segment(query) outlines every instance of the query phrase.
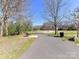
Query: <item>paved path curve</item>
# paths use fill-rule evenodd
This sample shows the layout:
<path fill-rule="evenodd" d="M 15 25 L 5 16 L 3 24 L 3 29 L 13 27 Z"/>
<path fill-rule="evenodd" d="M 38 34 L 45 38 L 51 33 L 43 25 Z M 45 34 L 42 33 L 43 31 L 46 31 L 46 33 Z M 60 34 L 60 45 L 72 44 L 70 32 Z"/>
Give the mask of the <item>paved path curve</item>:
<path fill-rule="evenodd" d="M 48 37 L 48 36 L 41 34 L 39 34 L 37 39 L 36 40 L 31 46 L 28 50 L 29 51 L 27 51 L 18 59 L 79 59 L 79 46 L 76 45 L 71 42 L 63 41 L 59 38 Z"/>

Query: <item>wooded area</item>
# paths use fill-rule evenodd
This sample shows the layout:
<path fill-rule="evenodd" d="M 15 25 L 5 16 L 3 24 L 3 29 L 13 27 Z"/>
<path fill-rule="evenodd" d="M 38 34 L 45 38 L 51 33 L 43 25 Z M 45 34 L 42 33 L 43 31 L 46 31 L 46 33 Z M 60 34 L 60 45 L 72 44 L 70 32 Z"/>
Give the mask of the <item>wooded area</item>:
<path fill-rule="evenodd" d="M 1 14 L 2 14 L 0 18 L 0 36 L 5 36 L 13 34 L 11 35 L 19 33 L 17 34 L 20 34 L 22 32 L 29 30 L 31 30 L 30 27 L 31 29 L 31 24 L 32 24 L 30 20 L 28 19 L 28 15 L 24 16 L 23 14 L 24 8 L 22 7 L 26 7 L 24 5 L 24 2 L 26 1 L 22 0 L 0 0 L 0 4 Z M 27 4 L 26 8 L 27 6 L 27 10 L 25 11 L 28 11 L 28 5 L 29 1 L 28 0 L 25 4 L 26 6 Z M 15 20 L 15 21 L 14 22 L 14 20 Z"/>

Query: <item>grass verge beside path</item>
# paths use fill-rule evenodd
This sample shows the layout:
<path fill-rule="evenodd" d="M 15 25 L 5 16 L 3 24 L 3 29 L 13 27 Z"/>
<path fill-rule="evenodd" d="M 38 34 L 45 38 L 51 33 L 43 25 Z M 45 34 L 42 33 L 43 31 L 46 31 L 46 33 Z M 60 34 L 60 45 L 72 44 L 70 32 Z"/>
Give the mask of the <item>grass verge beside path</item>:
<path fill-rule="evenodd" d="M 17 48 L 14 48 L 11 53 L 12 56 L 11 59 L 19 59 L 17 58 L 21 55 L 28 49 L 35 39 L 33 38 L 31 38 L 29 39 L 22 44 L 21 47 Z"/>
<path fill-rule="evenodd" d="M 77 32 L 75 31 L 58 31 L 58 37 L 60 32 L 64 32 L 64 36 L 63 41 L 67 41 L 68 39 L 73 37 L 77 35 Z M 79 44 L 79 38 L 76 38 L 74 42 L 75 44 Z M 54 31 L 48 34 L 50 36 L 54 36 Z"/>
<path fill-rule="evenodd" d="M 0 38 L 0 59 L 18 59 L 19 56 L 27 50 L 34 41 L 36 39 L 34 37 L 32 38 L 33 37 L 29 38 L 25 38 L 21 35 L 17 36 L 13 36 Z"/>
<path fill-rule="evenodd" d="M 64 40 L 68 40 L 68 39 L 77 35 L 76 31 L 58 31 L 58 34 L 56 35 L 60 36 L 60 32 L 64 32 Z M 54 33 L 54 31 L 49 34 L 47 35 L 51 36 L 55 36 Z"/>

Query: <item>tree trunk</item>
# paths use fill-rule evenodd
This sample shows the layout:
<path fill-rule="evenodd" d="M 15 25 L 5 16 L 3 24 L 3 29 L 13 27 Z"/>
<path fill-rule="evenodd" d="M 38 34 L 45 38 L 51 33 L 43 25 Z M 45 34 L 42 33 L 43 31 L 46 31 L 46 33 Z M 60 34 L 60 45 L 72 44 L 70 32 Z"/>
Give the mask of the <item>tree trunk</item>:
<path fill-rule="evenodd" d="M 77 37 L 79 37 L 79 21 L 77 25 L 76 24 L 77 28 Z"/>
<path fill-rule="evenodd" d="M 55 36 L 57 34 L 56 25 L 55 26 Z"/>
<path fill-rule="evenodd" d="M 9 35 L 8 34 L 8 23 L 6 19 L 4 26 L 5 28 L 5 36 Z"/>
<path fill-rule="evenodd" d="M 6 37 L 8 34 L 8 23 L 6 19 L 6 29 L 5 27 L 6 31 Z"/>
<path fill-rule="evenodd" d="M 7 36 L 8 34 L 8 20 L 6 16 L 4 18 L 4 36 Z"/>
<path fill-rule="evenodd" d="M 55 16 L 54 19 L 54 23 L 55 31 L 55 35 L 59 34 L 58 33 L 57 24 L 57 20 Z"/>
<path fill-rule="evenodd" d="M 0 28 L 1 26 L 1 31 L 0 35 L 2 38 L 3 34 L 3 23 L 2 21 Z"/>
<path fill-rule="evenodd" d="M 79 37 L 79 29 L 77 29 L 77 37 Z"/>

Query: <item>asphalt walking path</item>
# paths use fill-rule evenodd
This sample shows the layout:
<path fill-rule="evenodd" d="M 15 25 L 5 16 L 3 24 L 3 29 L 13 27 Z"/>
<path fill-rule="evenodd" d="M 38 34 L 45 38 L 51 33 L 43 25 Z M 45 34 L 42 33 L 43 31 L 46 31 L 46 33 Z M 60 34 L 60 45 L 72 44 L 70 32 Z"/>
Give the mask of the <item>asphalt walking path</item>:
<path fill-rule="evenodd" d="M 28 50 L 29 51 L 26 51 L 22 56 L 21 55 L 19 59 L 79 59 L 79 46 L 74 44 L 74 43 L 66 41 L 62 41 L 62 39 L 60 38 L 56 38 L 47 36 L 42 34 L 38 34 L 38 38 L 36 40 L 31 46 Z"/>

